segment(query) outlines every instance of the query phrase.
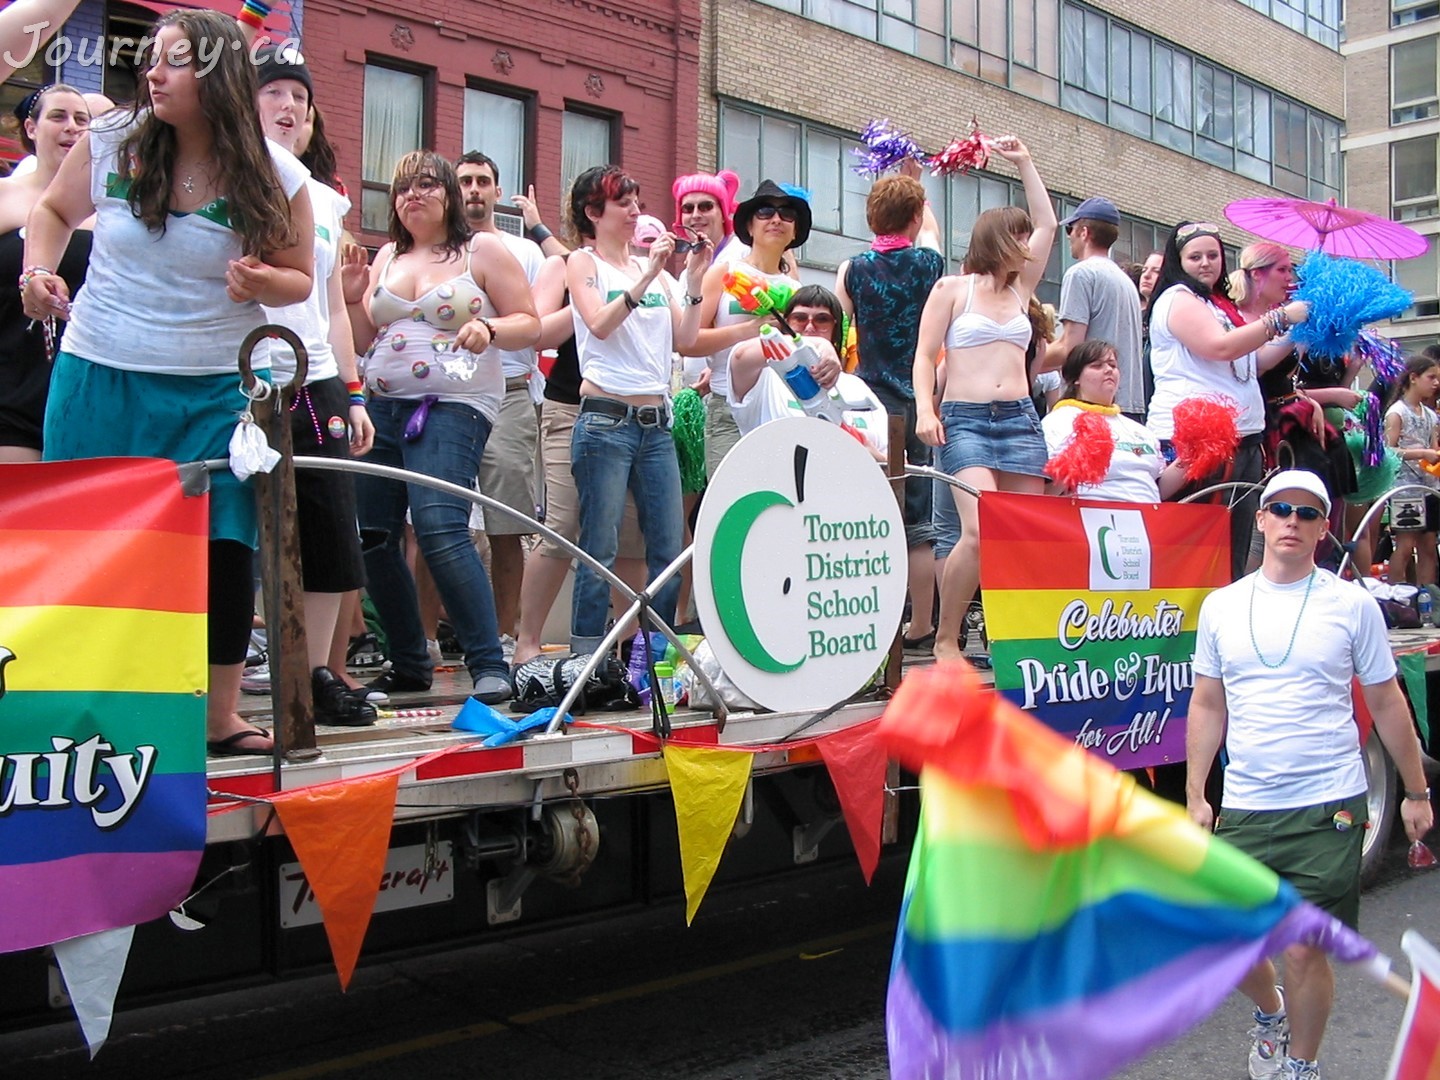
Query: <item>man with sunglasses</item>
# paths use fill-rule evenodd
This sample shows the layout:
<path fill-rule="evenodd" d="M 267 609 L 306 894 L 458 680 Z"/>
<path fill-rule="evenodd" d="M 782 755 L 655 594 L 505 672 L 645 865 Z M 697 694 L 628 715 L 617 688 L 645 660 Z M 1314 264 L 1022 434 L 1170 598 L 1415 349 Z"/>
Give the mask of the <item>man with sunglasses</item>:
<path fill-rule="evenodd" d="M 1353 927 L 1358 921 L 1361 853 L 1367 817 L 1367 780 L 1351 695 L 1352 678 L 1358 681 L 1377 733 L 1397 766 L 1405 791 L 1400 812 L 1408 838 L 1418 841 L 1434 822 L 1411 713 L 1396 680 L 1396 667 L 1379 607 L 1364 589 L 1315 566 L 1314 550 L 1326 532 L 1331 504 L 1323 481 L 1314 473 L 1289 469 L 1275 474 L 1262 493 L 1256 523 L 1265 540 L 1261 569 L 1209 595 L 1201 606 L 1193 665 L 1195 683 L 1187 720 L 1187 809 L 1192 818 L 1285 877 L 1303 897 Z M 1255 1004 L 1249 1077 L 1319 1080 L 1318 1052 L 1334 996 L 1334 979 L 1327 955 L 1316 947 L 1295 944 L 1285 951 L 1285 988 L 1277 987 L 1275 966 L 1267 958 L 1249 972 L 1239 987 Z M 1222 742 L 1228 755 L 1218 822 L 1205 796 L 1207 778 Z"/>

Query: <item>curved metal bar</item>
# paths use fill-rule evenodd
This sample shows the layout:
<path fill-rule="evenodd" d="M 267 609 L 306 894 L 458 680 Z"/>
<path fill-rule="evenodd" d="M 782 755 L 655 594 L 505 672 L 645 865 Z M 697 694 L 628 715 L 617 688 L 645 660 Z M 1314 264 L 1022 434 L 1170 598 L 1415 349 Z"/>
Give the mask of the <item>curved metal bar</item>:
<path fill-rule="evenodd" d="M 1263 490 L 1264 480 L 1260 482 L 1240 481 L 1231 481 L 1212 485 L 1190 494 L 1176 501 L 1183 504 L 1193 502 L 1207 495 L 1228 490 L 1248 489 Z M 1232 508 L 1240 499 L 1234 499 L 1229 502 L 1227 508 Z"/>
<path fill-rule="evenodd" d="M 653 592 L 682 569 L 693 556 L 693 545 L 685 549 L 658 577 L 639 593 L 574 543 L 542 523 L 477 491 L 426 475 L 390 466 L 348 459 L 297 456 L 293 460 L 296 467 L 373 475 L 408 483 L 413 482 L 461 497 L 475 504 L 495 509 L 528 525 L 592 568 L 612 587 L 632 601 L 624 618 L 617 621 L 616 628 L 620 627 L 643 608 L 653 625 L 672 643 L 717 704 L 717 718 L 723 723 L 727 714 L 718 690 L 673 629 L 648 607 Z M 614 646 L 620 635 L 616 632 L 605 639 L 596 651 L 597 658 Z M 212 470 L 229 468 L 228 459 L 209 459 L 204 464 Z M 564 716 L 575 695 L 568 693 L 556 715 L 557 719 Z M 585 668 L 582 678 L 574 684 L 579 687 L 598 664 L 596 660 Z M 553 732 L 559 725 L 553 720 L 546 732 Z"/>
<path fill-rule="evenodd" d="M 927 478 L 934 480 L 940 480 L 977 498 L 983 494 L 982 490 L 962 481 L 955 477 L 942 471 L 929 466 L 916 466 L 907 464 L 904 468 L 905 475 Z"/>
<path fill-rule="evenodd" d="M 1434 494 L 1433 490 L 1419 484 L 1399 484 L 1392 488 L 1388 489 L 1376 498 L 1358 523 L 1348 543 L 1344 545 L 1345 555 L 1336 574 L 1343 575 L 1346 567 L 1351 561 L 1356 540 L 1367 530 L 1375 516 L 1383 511 L 1389 500 L 1393 495 L 1404 492 L 1414 492 L 1422 494 Z"/>

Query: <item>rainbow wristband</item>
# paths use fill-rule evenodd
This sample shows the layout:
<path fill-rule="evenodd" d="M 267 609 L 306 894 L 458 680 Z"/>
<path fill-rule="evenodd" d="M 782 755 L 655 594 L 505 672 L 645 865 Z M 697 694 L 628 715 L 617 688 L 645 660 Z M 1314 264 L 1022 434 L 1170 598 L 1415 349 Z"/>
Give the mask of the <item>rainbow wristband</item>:
<path fill-rule="evenodd" d="M 271 12 L 271 7 L 262 0 L 245 0 L 239 13 L 236 17 L 239 22 L 257 29 L 263 29 L 264 20 Z"/>

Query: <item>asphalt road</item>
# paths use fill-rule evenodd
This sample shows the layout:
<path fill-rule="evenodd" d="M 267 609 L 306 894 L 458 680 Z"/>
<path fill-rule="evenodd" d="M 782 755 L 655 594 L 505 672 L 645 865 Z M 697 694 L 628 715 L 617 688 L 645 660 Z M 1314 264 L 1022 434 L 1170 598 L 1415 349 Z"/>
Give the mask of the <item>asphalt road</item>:
<path fill-rule="evenodd" d="M 34 1078 L 267 1078 L 467 1078 L 624 1080 L 878 1080 L 887 1076 L 882 1008 L 904 859 L 891 856 L 867 889 L 853 865 L 839 865 L 711 895 L 689 929 L 676 905 L 490 945 L 362 967 L 344 996 L 331 975 L 120 1013 L 109 1045 L 89 1063 L 73 1022 L 0 1037 L 0 1076 Z M 1383 1076 L 1404 1003 L 1355 973 L 1341 970 L 1337 1010 L 1323 1054 L 1325 1080 L 1378 1080 Z M 1243 1079 L 1249 1008 L 1233 995 L 1209 1022 L 1122 1074 L 1125 1080 Z M 1439 873 L 1411 875 L 1397 848 L 1387 877 L 1366 895 L 1361 928 L 1383 949 L 1398 954 L 1399 934 L 1412 925 L 1440 943 Z"/>

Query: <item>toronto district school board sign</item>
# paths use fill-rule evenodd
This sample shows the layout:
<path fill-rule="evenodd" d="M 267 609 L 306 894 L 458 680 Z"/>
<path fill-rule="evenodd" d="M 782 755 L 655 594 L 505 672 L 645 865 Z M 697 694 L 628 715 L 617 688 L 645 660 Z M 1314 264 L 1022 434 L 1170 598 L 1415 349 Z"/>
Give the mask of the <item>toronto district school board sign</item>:
<path fill-rule="evenodd" d="M 906 587 L 907 553 L 903 520 L 890 485 L 879 465 L 855 439 L 830 423 L 799 416 L 769 423 L 748 434 L 729 452 L 707 488 L 696 527 L 694 566 L 697 608 L 720 665 L 738 688 L 761 705 L 778 711 L 820 709 L 844 700 L 863 688 L 885 660 L 902 615 Z"/>

